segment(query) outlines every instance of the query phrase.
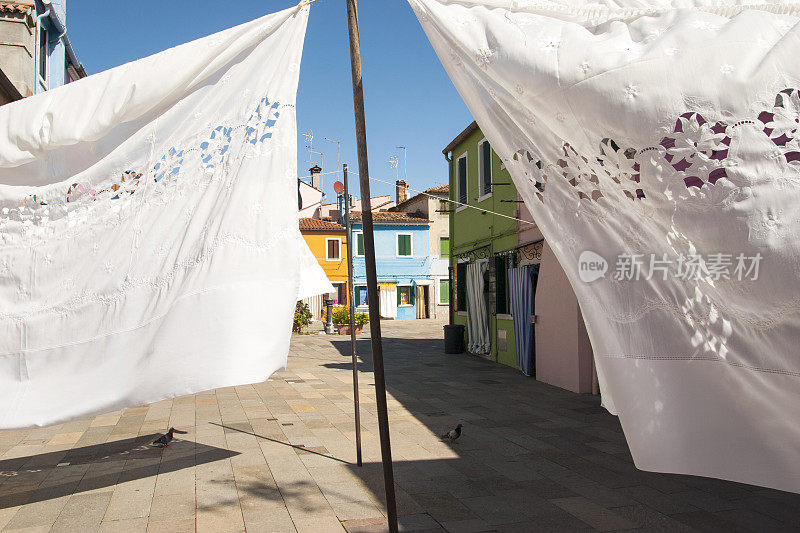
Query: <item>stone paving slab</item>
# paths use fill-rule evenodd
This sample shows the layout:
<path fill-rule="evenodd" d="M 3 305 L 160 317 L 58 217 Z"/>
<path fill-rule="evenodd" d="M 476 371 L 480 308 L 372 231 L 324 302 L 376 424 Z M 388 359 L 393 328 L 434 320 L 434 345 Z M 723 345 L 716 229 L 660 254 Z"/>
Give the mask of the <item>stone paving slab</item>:
<path fill-rule="evenodd" d="M 384 495 L 368 330 L 358 339 L 364 467 L 355 465 L 355 433 L 349 337 L 316 335 L 294 335 L 287 369 L 258 384 L 214 390 L 45 428 L 0 432 L 0 531 L 158 531 L 382 532 L 386 530 Z M 800 531 L 800 496 L 742 484 L 697 477 L 643 472 L 635 469 L 617 419 L 600 407 L 598 397 L 574 394 L 538 382 L 510 369 L 470 355 L 444 355 L 441 322 L 426 320 L 384 321 L 383 330 L 400 531 L 446 531 L 463 533 L 491 531 Z M 168 449 L 153 448 L 148 444 L 171 425 L 185 432 Z M 461 422 L 464 434 L 456 443 L 444 442 L 437 436 Z"/>

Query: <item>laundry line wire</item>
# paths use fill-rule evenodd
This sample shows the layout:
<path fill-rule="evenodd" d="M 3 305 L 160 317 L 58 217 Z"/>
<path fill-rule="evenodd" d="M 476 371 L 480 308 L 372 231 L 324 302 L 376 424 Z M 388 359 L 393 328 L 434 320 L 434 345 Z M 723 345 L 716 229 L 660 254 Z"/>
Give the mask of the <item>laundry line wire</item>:
<path fill-rule="evenodd" d="M 535 226 L 535 222 L 528 221 L 517 217 L 515 217 L 476 206 L 444 198 L 405 186 L 407 190 L 436 199 L 448 202 L 457 206 L 461 206 L 481 211 L 519 222 Z M 370 176 L 369 180 L 390 185 L 397 185 L 394 183 L 376 178 Z M 331 171 L 318 174 L 320 176 L 339 173 L 339 171 Z M 353 171 L 349 171 L 349 173 L 355 176 L 359 176 L 359 174 Z M 297 179 L 305 179 L 312 176 L 301 176 Z"/>
<path fill-rule="evenodd" d="M 454 204 L 458 206 L 475 209 L 479 211 L 493 214 L 505 218 L 536 226 L 535 222 L 528 221 L 515 217 L 476 206 L 454 200 L 444 198 L 405 186 L 407 190 L 421 194 L 425 196 Z M 372 177 L 369 177 L 369 180 L 390 185 L 395 185 L 395 184 L 387 181 Z M 359 175 L 354 172 L 351 173 L 357 176 Z"/>

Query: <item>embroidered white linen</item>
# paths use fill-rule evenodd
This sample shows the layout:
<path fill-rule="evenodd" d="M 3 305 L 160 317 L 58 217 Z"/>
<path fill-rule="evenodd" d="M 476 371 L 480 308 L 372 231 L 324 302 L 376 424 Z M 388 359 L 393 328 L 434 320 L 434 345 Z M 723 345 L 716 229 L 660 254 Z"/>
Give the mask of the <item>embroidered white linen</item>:
<path fill-rule="evenodd" d="M 795 2 L 748 3 L 745 11 L 738 2 L 682 1 L 409 0 L 448 74 L 507 169 L 574 287 L 593 345 L 604 405 L 618 416 L 639 469 L 705 475 L 800 492 L 800 272 L 800 92 L 800 33 Z"/>
<path fill-rule="evenodd" d="M 295 101 L 308 7 L 289 9 L 0 108 L 0 429 L 49 424 L 217 387 L 262 381 L 285 364 L 295 302 L 307 292 L 333 290 L 299 234 L 297 214 Z"/>

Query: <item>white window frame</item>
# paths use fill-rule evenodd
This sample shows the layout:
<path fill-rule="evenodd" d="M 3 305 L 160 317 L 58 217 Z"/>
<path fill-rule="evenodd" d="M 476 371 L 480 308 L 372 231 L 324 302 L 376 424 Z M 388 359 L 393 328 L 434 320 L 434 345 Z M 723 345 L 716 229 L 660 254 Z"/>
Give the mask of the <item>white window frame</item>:
<path fill-rule="evenodd" d="M 459 173 L 459 161 L 464 158 L 465 162 L 465 167 L 466 173 L 465 182 L 466 192 L 465 196 L 467 205 L 458 205 L 454 211 L 459 212 L 468 208 L 469 200 L 469 176 L 468 155 L 468 151 L 466 151 L 456 159 L 455 171 L 456 193 L 456 202 L 461 202 L 461 195 Z"/>
<path fill-rule="evenodd" d="M 400 289 L 404 287 L 409 287 L 409 291 L 410 301 L 414 302 L 414 296 L 413 291 L 415 290 L 415 286 L 412 284 L 401 284 L 397 283 L 396 288 L 398 295 L 399 300 Z M 415 303 L 409 303 L 407 304 L 397 304 L 398 307 L 414 307 Z"/>
<path fill-rule="evenodd" d="M 355 229 L 352 233 L 353 243 L 353 257 L 364 257 L 364 254 L 358 254 L 358 235 L 362 235 L 362 242 L 363 240 L 363 230 L 355 231 Z"/>
<path fill-rule="evenodd" d="M 412 258 L 414 254 L 413 253 L 414 248 L 413 245 L 413 233 L 409 232 L 396 232 L 396 237 L 395 241 L 396 247 L 396 258 Z M 402 235 L 408 235 L 410 239 L 410 255 L 399 255 L 399 237 Z"/>
<path fill-rule="evenodd" d="M 484 182 L 483 167 L 484 169 L 483 152 L 483 144 L 489 141 L 485 138 L 484 138 L 478 142 L 478 177 L 479 195 L 477 201 L 480 202 L 489 198 L 492 197 L 493 191 L 493 186 L 491 185 L 492 179 L 491 150 L 491 145 L 490 145 L 489 180 L 489 193 L 483 193 Z"/>
<path fill-rule="evenodd" d="M 331 262 L 337 262 L 342 260 L 342 253 L 341 255 L 342 247 L 342 239 L 338 237 L 336 238 L 325 238 L 325 249 L 326 261 Z M 331 241 L 338 241 L 338 249 L 339 253 L 337 258 L 333 258 L 329 257 L 329 251 L 328 242 Z"/>

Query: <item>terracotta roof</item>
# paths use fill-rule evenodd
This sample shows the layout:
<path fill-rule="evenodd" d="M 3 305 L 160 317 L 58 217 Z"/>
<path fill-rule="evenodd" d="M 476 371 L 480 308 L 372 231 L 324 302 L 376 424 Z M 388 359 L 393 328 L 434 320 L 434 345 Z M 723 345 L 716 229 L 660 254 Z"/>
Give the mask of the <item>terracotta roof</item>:
<path fill-rule="evenodd" d="M 477 121 L 474 121 L 469 125 L 454 139 L 447 146 L 442 152 L 442 153 L 446 155 L 467 138 L 471 134 L 478 129 Z"/>
<path fill-rule="evenodd" d="M 5 1 L 0 1 L 0 12 L 6 12 L 28 14 L 33 7 L 33 3 L 23 2 L 21 1 L 7 0 Z"/>
<path fill-rule="evenodd" d="M 420 215 L 401 212 L 373 212 L 372 216 L 374 224 L 415 224 L 428 223 L 431 221 Z M 361 220 L 361 211 L 352 211 L 351 214 L 355 222 Z"/>
<path fill-rule="evenodd" d="M 449 184 L 445 184 L 439 186 L 433 187 L 426 190 L 424 192 L 428 194 L 449 194 Z"/>
<path fill-rule="evenodd" d="M 341 225 L 328 219 L 299 218 L 299 227 L 301 231 L 345 231 L 345 228 Z"/>

